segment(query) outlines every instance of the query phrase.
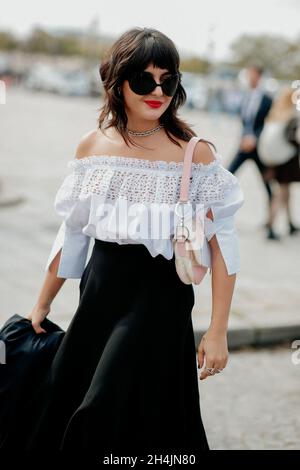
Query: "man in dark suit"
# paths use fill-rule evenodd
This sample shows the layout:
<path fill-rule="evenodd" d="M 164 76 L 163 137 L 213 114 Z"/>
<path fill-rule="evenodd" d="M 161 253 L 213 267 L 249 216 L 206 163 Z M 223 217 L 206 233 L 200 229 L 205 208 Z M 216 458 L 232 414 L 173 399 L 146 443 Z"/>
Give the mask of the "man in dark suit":
<path fill-rule="evenodd" d="M 239 150 L 227 169 L 233 173 L 247 160 L 250 159 L 254 161 L 260 173 L 268 195 L 269 205 L 272 197 L 272 190 L 268 181 L 265 181 L 263 175 L 266 167 L 261 161 L 257 152 L 257 144 L 259 137 L 264 125 L 264 121 L 272 105 L 272 99 L 263 90 L 260 84 L 263 72 L 263 68 L 256 65 L 251 65 L 246 68 L 249 87 L 242 101 L 240 109 L 240 115 L 242 122 L 242 133 Z"/>

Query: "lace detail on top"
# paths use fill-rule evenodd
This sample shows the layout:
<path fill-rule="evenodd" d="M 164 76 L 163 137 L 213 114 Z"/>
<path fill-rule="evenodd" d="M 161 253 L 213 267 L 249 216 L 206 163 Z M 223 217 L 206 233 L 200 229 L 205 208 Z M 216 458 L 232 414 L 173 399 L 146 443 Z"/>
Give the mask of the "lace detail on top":
<path fill-rule="evenodd" d="M 183 161 L 179 162 L 171 161 L 169 162 L 161 160 L 150 160 L 136 157 L 120 156 L 109 155 L 103 154 L 105 155 L 93 155 L 69 161 L 68 166 L 76 168 L 82 166 L 86 167 L 100 164 L 107 163 L 128 168 L 152 169 L 158 169 L 170 171 L 175 170 L 182 171 Z M 204 171 L 207 170 L 221 162 L 221 158 L 220 154 L 216 153 L 213 161 L 208 164 L 198 163 L 192 162 L 192 167 L 201 167 Z"/>
<path fill-rule="evenodd" d="M 66 177 L 56 196 L 56 205 L 61 201 L 70 201 L 82 200 L 94 194 L 102 196 L 107 200 L 126 199 L 130 202 L 175 204 L 179 198 L 183 162 L 167 162 L 158 160 L 154 161 L 134 157 L 112 156 L 105 155 L 101 156 L 92 155 L 81 159 L 68 161 L 68 166 L 73 168 L 73 172 Z M 226 191 L 233 187 L 237 180 L 235 176 L 221 165 L 221 158 L 218 154 L 214 160 L 208 164 L 192 162 L 192 168 L 189 193 L 191 201 L 202 203 L 209 203 L 221 201 L 225 198 Z"/>

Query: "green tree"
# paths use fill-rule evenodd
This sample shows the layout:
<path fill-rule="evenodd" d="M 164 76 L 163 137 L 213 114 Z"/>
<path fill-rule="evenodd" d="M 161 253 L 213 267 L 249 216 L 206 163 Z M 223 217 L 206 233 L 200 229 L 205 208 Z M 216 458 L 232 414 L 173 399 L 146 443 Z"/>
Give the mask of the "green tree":
<path fill-rule="evenodd" d="M 187 58 L 183 57 L 182 56 L 181 63 L 181 69 L 184 71 L 204 74 L 209 72 L 210 66 L 210 62 L 205 59 L 195 56 Z"/>
<path fill-rule="evenodd" d="M 291 41 L 280 35 L 269 35 L 265 34 L 259 35 L 254 35 L 244 34 L 237 38 L 231 45 L 232 57 L 234 64 L 243 67 L 251 63 L 261 65 L 273 75 L 278 78 L 295 78 L 299 75 L 300 50 L 299 41 L 295 42 Z"/>
<path fill-rule="evenodd" d="M 13 34 L 7 31 L 0 31 L 0 50 L 10 50 L 17 49 L 19 45 L 18 42 L 18 41 L 14 36 Z"/>

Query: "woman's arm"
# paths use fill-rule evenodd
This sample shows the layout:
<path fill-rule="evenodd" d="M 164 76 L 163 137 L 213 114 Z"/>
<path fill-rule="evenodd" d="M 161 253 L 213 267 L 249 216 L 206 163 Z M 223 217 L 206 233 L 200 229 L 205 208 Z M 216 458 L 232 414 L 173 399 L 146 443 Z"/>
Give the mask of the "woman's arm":
<path fill-rule="evenodd" d="M 61 254 L 61 249 L 52 261 L 51 265 L 47 271 L 45 278 L 36 303 L 32 311 L 26 318 L 32 321 L 32 325 L 36 333 L 42 333 L 46 332 L 40 325 L 41 323 L 50 311 L 51 304 L 64 283 L 66 279 L 57 277 L 57 273 Z"/>
<path fill-rule="evenodd" d="M 212 281 L 212 313 L 210 325 L 211 329 L 222 334 L 227 332 L 230 308 L 236 279 L 236 274 L 228 275 L 225 263 L 217 241 L 216 236 L 213 236 L 209 243 L 211 248 L 212 258 L 212 273 L 211 277 Z"/>
<path fill-rule="evenodd" d="M 210 257 L 206 261 L 211 268 L 212 290 L 212 311 L 211 322 L 198 347 L 198 367 L 202 368 L 205 361 L 205 367 L 223 370 L 228 361 L 227 329 L 230 309 L 236 278 L 236 274 L 240 268 L 240 259 L 238 241 L 234 221 L 234 215 L 244 202 L 244 196 L 236 177 L 223 167 L 215 154 L 217 164 L 208 175 L 206 182 L 204 177 L 199 180 L 199 200 L 207 200 L 211 198 L 211 202 L 207 202 L 209 210 L 205 215 L 204 227 L 206 240 L 209 245 Z M 205 368 L 201 373 L 200 377 L 201 381 L 211 374 Z M 213 153 L 209 156 L 206 151 L 205 164 L 213 160 Z M 198 149 L 199 159 L 203 158 L 204 149 Z M 197 145 L 194 153 L 197 154 Z"/>
<path fill-rule="evenodd" d="M 199 368 L 203 368 L 205 358 L 205 367 L 212 367 L 218 369 L 224 369 L 228 361 L 228 356 L 227 333 L 229 314 L 236 278 L 236 274 L 228 275 L 227 270 L 216 236 L 213 236 L 209 242 L 212 260 L 211 268 L 212 290 L 212 313 L 210 325 L 207 331 L 202 338 L 198 348 L 198 360 Z M 200 375 L 201 381 L 210 375 L 214 375 L 204 369 Z M 206 216 L 213 219 L 211 209 Z"/>
<path fill-rule="evenodd" d="M 73 171 L 65 177 L 56 194 L 54 205 L 56 211 L 63 219 L 54 242 L 48 259 L 45 267 L 46 275 L 36 303 L 33 309 L 27 318 L 31 320 L 36 333 L 42 333 L 46 331 L 40 325 L 49 312 L 51 304 L 67 278 L 81 278 L 84 269 L 90 241 L 90 237 L 86 235 L 82 232 L 82 227 L 87 224 L 88 218 L 88 213 L 82 205 L 80 207 L 79 194 L 84 175 L 83 171 L 77 172 Z M 81 139 L 76 150 L 76 159 L 92 153 L 91 146 L 95 137 L 95 132 L 93 131 L 84 135 Z"/>

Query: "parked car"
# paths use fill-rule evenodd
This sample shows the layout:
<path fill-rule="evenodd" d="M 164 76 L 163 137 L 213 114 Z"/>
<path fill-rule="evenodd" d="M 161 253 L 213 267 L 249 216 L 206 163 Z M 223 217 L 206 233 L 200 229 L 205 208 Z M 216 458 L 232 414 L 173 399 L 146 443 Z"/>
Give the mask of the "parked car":
<path fill-rule="evenodd" d="M 60 93 L 60 90 L 65 86 L 65 81 L 63 75 L 53 68 L 48 65 L 44 64 L 35 64 L 27 75 L 25 79 L 24 84 L 27 88 L 34 90 L 41 90 L 51 92 Z"/>
<path fill-rule="evenodd" d="M 24 84 L 26 87 L 35 90 L 42 90 L 68 96 L 86 96 L 93 95 L 95 86 L 94 85 L 95 78 L 92 70 L 79 69 L 75 70 L 65 70 L 62 68 L 57 68 L 44 64 L 35 64 L 26 77 Z M 100 82 L 100 76 L 98 82 L 98 94 L 101 89 Z"/>
<path fill-rule="evenodd" d="M 63 81 L 62 85 L 59 91 L 60 94 L 72 96 L 88 96 L 90 93 L 90 82 L 87 72 L 80 70 L 75 71 L 70 71 L 62 73 Z"/>

